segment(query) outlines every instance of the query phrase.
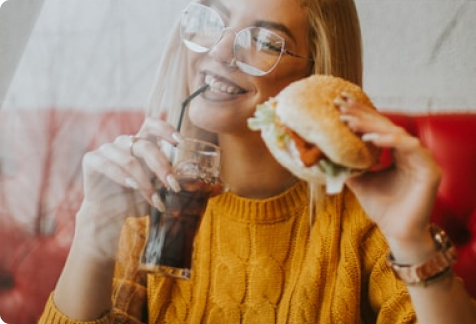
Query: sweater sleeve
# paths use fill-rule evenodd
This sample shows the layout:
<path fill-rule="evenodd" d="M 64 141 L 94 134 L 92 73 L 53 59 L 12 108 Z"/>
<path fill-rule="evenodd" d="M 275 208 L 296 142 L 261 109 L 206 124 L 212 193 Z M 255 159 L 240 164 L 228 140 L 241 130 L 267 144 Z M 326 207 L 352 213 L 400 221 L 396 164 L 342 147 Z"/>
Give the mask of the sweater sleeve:
<path fill-rule="evenodd" d="M 388 249 L 385 239 L 376 226 L 367 234 L 368 235 L 361 246 L 363 258 L 364 271 L 363 276 L 363 298 L 367 300 L 368 304 L 363 304 L 363 308 L 368 307 L 362 312 L 373 318 L 370 322 L 374 322 L 378 324 L 404 324 L 417 323 L 415 314 L 411 300 L 405 285 L 399 280 L 395 276 L 387 264 L 386 260 Z"/>
<path fill-rule="evenodd" d="M 92 321 L 83 322 L 72 319 L 61 313 L 55 304 L 53 298 L 54 292 L 50 295 L 42 315 L 39 320 L 38 324 L 105 324 L 120 323 L 141 324 L 146 322 L 147 316 L 147 301 L 146 274 L 137 270 L 138 259 L 145 241 L 145 235 L 146 223 L 144 218 L 131 218 L 127 220 L 122 232 L 118 250 L 115 272 L 113 280 L 112 305 L 111 311 L 106 314 L 99 319 Z"/>
<path fill-rule="evenodd" d="M 106 324 L 111 323 L 110 321 L 109 314 L 107 314 L 98 320 L 85 322 L 79 322 L 72 319 L 61 313 L 56 306 L 54 302 L 53 297 L 54 293 L 51 293 L 48 299 L 43 313 L 38 322 L 38 324 L 74 324 L 78 323 L 89 324 Z"/>
<path fill-rule="evenodd" d="M 42 315 L 39 320 L 37 324 L 102 324 L 121 323 L 140 324 L 144 324 L 142 322 L 123 311 L 123 310 L 115 308 L 110 312 L 106 314 L 99 319 L 92 321 L 78 321 L 68 317 L 60 312 L 56 306 L 54 302 L 53 296 L 53 292 L 49 297 Z"/>

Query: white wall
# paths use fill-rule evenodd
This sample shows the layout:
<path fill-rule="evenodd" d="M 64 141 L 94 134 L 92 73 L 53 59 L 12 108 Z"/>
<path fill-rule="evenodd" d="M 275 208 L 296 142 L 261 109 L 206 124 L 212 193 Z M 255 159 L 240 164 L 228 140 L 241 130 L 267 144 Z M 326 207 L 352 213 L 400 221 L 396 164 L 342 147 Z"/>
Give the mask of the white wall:
<path fill-rule="evenodd" d="M 3 3 L 0 8 L 0 99 L 0 106 L 9 87 L 10 83 L 22 54 L 27 43 L 31 32 L 36 22 L 39 13 L 45 0 L 16 0 Z"/>
<path fill-rule="evenodd" d="M 365 52 L 365 88 L 380 108 L 390 110 L 401 110 L 417 112 L 432 112 L 453 110 L 464 111 L 476 111 L 476 0 L 357 0 L 358 9 L 360 13 Z"/>
<path fill-rule="evenodd" d="M 29 42 L 3 106 L 7 109 L 54 107 L 88 109 L 129 108 L 134 107 L 141 108 L 146 104 L 150 88 L 162 49 L 161 42 L 188 0 L 46 0 L 35 29 Z M 457 110 L 461 111 L 476 110 L 476 0 L 356 0 L 361 19 L 365 50 L 365 89 L 381 109 L 420 112 Z"/>
<path fill-rule="evenodd" d="M 163 41 L 187 0 L 46 0 L 43 8 L 3 105 L 4 109 L 60 107 L 58 108 L 101 109 L 142 108 L 146 104 L 150 88 L 162 49 Z"/>

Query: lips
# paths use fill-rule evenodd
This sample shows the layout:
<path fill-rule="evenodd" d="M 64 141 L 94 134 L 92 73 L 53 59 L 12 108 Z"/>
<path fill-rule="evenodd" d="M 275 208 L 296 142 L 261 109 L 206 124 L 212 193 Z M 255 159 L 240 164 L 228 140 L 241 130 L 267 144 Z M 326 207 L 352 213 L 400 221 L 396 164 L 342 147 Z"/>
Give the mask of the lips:
<path fill-rule="evenodd" d="M 215 76 L 208 74 L 206 74 L 204 79 L 205 83 L 205 84 L 209 85 L 210 89 L 210 91 L 217 93 L 222 93 L 230 95 L 236 95 L 245 93 L 246 91 L 242 88 L 230 81 L 220 77 Z"/>

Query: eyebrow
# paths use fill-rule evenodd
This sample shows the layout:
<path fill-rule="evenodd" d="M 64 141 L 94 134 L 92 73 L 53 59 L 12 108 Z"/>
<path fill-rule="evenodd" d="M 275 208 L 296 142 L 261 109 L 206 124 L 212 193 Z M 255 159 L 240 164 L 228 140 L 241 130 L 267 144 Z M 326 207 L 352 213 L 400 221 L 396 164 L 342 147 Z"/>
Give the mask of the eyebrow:
<path fill-rule="evenodd" d="M 296 39 L 288 27 L 280 23 L 272 22 L 273 21 L 258 20 L 252 25 L 258 27 L 262 27 L 272 29 L 283 32 L 285 34 L 294 42 L 296 43 Z M 200 2 L 203 3 L 202 4 L 215 7 L 226 16 L 230 17 L 231 14 L 228 8 L 222 4 L 220 0 L 204 0 Z"/>
<path fill-rule="evenodd" d="M 259 27 L 263 27 L 280 31 L 287 35 L 287 36 L 293 40 L 293 42 L 297 42 L 294 36 L 291 32 L 289 28 L 283 24 L 270 21 L 265 21 L 259 20 L 254 23 L 254 26 Z"/>

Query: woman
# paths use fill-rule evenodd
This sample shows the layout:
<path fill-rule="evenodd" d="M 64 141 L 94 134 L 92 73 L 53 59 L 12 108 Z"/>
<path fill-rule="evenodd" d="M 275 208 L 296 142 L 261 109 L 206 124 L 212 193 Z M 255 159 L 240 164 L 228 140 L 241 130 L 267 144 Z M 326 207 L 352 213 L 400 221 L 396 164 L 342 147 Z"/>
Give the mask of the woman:
<path fill-rule="evenodd" d="M 256 323 L 415 323 L 417 316 L 419 323 L 476 323 L 476 311 L 462 285 L 446 267 L 433 278 L 423 278 L 427 286 L 407 286 L 396 277 L 385 262 L 389 247 L 396 264 L 417 265 L 442 252 L 430 230 L 429 216 L 440 178 L 440 171 L 428 152 L 412 137 L 373 110 L 355 103 L 348 97 L 336 98 L 336 106 L 341 110 L 343 122 L 375 145 L 393 150 L 396 168 L 355 178 L 346 183 L 350 189 L 337 196 L 323 197 L 317 207 L 314 224 L 309 224 L 309 191 L 306 183 L 299 181 L 277 163 L 267 150 L 258 133 L 247 129 L 247 119 L 253 115 L 256 105 L 275 95 L 289 83 L 315 73 L 336 75 L 361 84 L 360 32 L 353 0 L 206 0 L 189 5 L 182 22 L 187 28 L 208 27 L 222 35 L 218 41 L 209 43 L 202 39 L 175 33 L 158 78 L 154 107 L 139 133 L 140 138 L 156 137 L 176 145 L 183 135 L 215 137 L 222 150 L 222 180 L 230 189 L 209 201 L 195 246 L 194 275 L 190 281 L 181 281 L 139 272 L 136 265 L 144 228 L 141 218 L 125 218 L 138 215 L 135 192 L 159 209 L 163 203 L 153 193 L 149 174 L 153 173 L 164 183 L 179 190 L 167 160 L 155 142 L 124 136 L 86 155 L 84 160 L 85 198 L 77 217 L 75 238 L 63 272 L 43 314 L 41 323 Z M 174 127 L 157 117 L 164 114 L 156 107 L 179 107 L 180 101 L 206 83 L 209 89 L 192 101 L 180 136 Z M 274 62 L 243 58 L 248 49 L 240 41 L 250 36 L 275 56 Z M 275 43 L 270 39 L 285 39 L 284 51 Z M 116 255 L 121 228 L 123 235 Z"/>

